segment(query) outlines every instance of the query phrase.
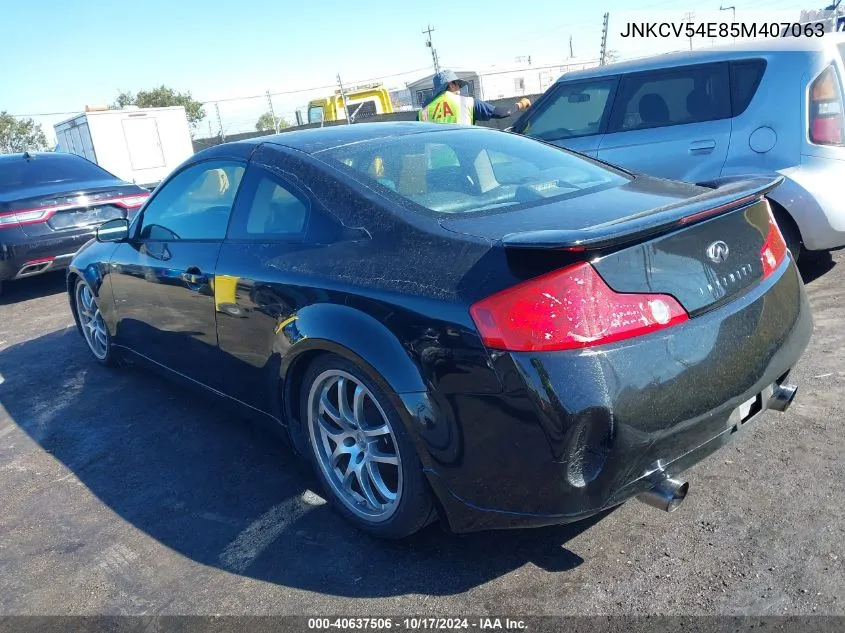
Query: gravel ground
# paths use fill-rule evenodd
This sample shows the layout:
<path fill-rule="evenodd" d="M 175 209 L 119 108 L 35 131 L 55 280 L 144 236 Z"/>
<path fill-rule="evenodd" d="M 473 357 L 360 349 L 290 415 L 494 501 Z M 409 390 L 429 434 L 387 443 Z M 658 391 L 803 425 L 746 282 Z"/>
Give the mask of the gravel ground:
<path fill-rule="evenodd" d="M 801 390 L 787 414 L 769 413 L 756 428 L 687 473 L 692 488 L 686 503 L 671 516 L 633 501 L 599 519 L 574 526 L 455 536 L 434 526 L 402 543 L 384 543 L 353 531 L 315 495 L 312 475 L 270 433 L 236 417 L 213 402 L 139 369 L 109 371 L 94 364 L 72 324 L 60 274 L 7 285 L 0 311 L 0 614 L 347 614 L 351 615 L 560 614 L 751 614 L 756 615 L 845 614 L 845 472 L 842 392 L 845 381 L 845 336 L 841 306 L 845 284 L 845 252 L 812 258 L 802 266 L 815 313 L 815 335 L 793 375 Z"/>

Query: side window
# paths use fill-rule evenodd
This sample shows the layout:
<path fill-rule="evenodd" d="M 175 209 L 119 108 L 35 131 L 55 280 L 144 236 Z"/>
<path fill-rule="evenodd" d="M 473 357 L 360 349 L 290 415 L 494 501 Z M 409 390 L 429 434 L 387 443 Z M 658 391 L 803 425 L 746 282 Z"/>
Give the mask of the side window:
<path fill-rule="evenodd" d="M 547 141 L 590 135 L 599 133 L 615 82 L 612 78 L 590 82 L 568 83 L 559 83 L 552 87 L 552 95 L 538 104 L 539 108 L 529 115 L 525 123 L 520 125 L 521 129 L 516 131 L 531 137 Z"/>
<path fill-rule="evenodd" d="M 243 240 L 265 240 L 269 239 L 298 240 L 303 237 L 307 226 L 310 212 L 309 200 L 278 176 L 261 168 L 252 167 L 247 175 L 228 235 L 228 239 Z"/>
<path fill-rule="evenodd" d="M 633 74 L 623 79 L 615 107 L 610 131 L 614 132 L 702 122 L 731 117 L 726 64 L 687 67 L 676 70 Z"/>
<path fill-rule="evenodd" d="M 210 161 L 194 165 L 181 172 L 155 192 L 154 196 L 144 209 L 139 238 L 151 240 L 222 240 L 225 236 L 230 214 L 239 185 L 245 169 L 242 163 L 234 161 Z"/>
<path fill-rule="evenodd" d="M 730 67 L 731 99 L 733 116 L 738 116 L 746 110 L 757 90 L 766 68 L 766 61 L 761 59 L 731 62 Z"/>

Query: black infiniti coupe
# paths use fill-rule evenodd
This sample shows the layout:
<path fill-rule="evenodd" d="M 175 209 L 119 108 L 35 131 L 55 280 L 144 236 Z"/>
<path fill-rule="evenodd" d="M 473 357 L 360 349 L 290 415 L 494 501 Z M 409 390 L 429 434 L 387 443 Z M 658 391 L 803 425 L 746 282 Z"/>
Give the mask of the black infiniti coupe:
<path fill-rule="evenodd" d="M 576 521 L 636 496 L 667 511 L 676 507 L 688 491 L 680 473 L 753 424 L 767 409 L 786 410 L 796 391 L 787 376 L 808 343 L 813 325 L 803 285 L 764 196 L 779 181 L 749 180 L 709 189 L 632 174 L 535 140 L 493 130 L 412 123 L 379 123 L 298 131 L 210 148 L 189 159 L 154 192 L 134 220 L 111 219 L 73 259 L 68 275 L 69 300 L 80 331 L 98 362 L 141 361 L 281 425 L 296 451 L 310 459 L 337 510 L 368 533 L 402 538 L 440 516 L 457 532 Z"/>

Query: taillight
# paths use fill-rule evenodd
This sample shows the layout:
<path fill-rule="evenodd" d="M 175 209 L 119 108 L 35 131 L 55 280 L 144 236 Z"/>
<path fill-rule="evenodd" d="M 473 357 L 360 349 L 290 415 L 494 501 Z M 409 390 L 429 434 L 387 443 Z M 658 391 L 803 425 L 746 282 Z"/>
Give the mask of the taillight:
<path fill-rule="evenodd" d="M 0 229 L 7 228 L 17 227 L 21 225 L 32 224 L 46 221 L 55 214 L 56 210 L 49 208 L 42 209 L 31 209 L 8 213 L 0 214 Z"/>
<path fill-rule="evenodd" d="M 843 122 L 843 109 L 841 93 L 839 83 L 834 66 L 830 65 L 813 81 L 810 87 L 809 116 L 809 135 L 811 143 L 823 145 L 845 145 L 845 122 Z"/>
<path fill-rule="evenodd" d="M 760 252 L 764 278 L 769 276 L 772 272 L 778 268 L 785 258 L 787 246 L 770 208 L 769 210 L 769 226 L 766 238 Z"/>
<path fill-rule="evenodd" d="M 589 263 L 581 263 L 539 277 L 500 292 L 476 303 L 469 310 L 486 347 L 512 351 L 549 351 L 582 348 L 630 338 L 663 329 L 688 320 L 688 314 L 672 296 L 657 294 L 624 294 L 613 291 Z"/>
<path fill-rule="evenodd" d="M 149 193 L 132 196 L 127 196 L 114 199 L 112 203 L 127 209 L 135 209 L 141 207 L 149 197 Z"/>
<path fill-rule="evenodd" d="M 83 196 L 73 203 L 18 210 L 13 212 L 0 214 L 0 229 L 24 225 L 46 222 L 58 212 L 71 209 L 107 205 L 114 205 L 129 210 L 136 209 L 142 206 L 149 197 L 149 193 L 128 196 L 120 196 L 89 201 Z"/>

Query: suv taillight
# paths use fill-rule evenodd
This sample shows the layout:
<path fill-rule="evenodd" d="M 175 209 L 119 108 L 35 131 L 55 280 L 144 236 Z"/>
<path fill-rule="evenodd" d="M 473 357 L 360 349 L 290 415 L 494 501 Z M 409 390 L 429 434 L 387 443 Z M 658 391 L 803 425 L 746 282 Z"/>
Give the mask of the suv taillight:
<path fill-rule="evenodd" d="M 495 294 L 472 305 L 469 312 L 487 348 L 514 351 L 550 351 L 582 348 L 634 337 L 669 327 L 688 320 L 686 312 L 673 296 L 657 294 L 619 294 L 609 287 L 589 263 L 581 263 L 541 276 Z"/>
<path fill-rule="evenodd" d="M 812 143 L 822 145 L 835 145 L 840 146 L 845 144 L 845 122 L 843 122 L 843 106 L 839 83 L 834 66 L 830 65 L 810 84 L 809 107 L 809 136 Z"/>
<path fill-rule="evenodd" d="M 769 223 L 768 232 L 760 253 L 764 278 L 769 276 L 772 272 L 778 268 L 785 258 L 787 246 L 770 208 L 769 209 Z"/>

